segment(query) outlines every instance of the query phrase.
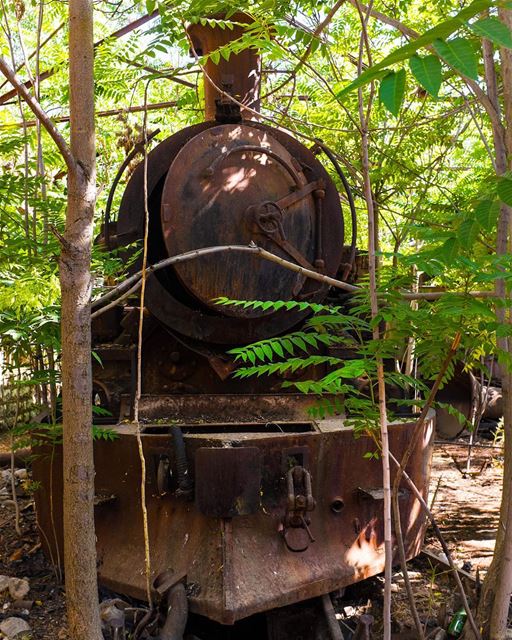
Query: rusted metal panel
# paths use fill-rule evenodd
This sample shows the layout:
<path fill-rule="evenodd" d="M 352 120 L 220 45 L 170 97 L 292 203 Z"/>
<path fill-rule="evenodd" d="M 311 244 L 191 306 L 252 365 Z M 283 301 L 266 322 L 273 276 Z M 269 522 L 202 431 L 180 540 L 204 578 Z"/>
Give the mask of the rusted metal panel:
<path fill-rule="evenodd" d="M 150 276 L 147 283 L 146 304 L 152 314 L 166 326 L 187 337 L 210 344 L 246 343 L 266 338 L 284 332 L 306 316 L 307 312 L 279 312 L 258 317 L 231 317 L 227 326 L 225 313 L 213 307 L 206 312 L 204 305 L 208 292 L 197 290 L 198 284 L 190 276 L 185 280 L 201 297 L 192 297 L 174 269 L 168 268 Z M 293 226 L 285 229 L 286 239 L 292 246 L 301 245 L 299 252 L 311 262 L 317 259 L 318 247 L 321 247 L 323 266 L 321 270 L 328 275 L 334 276 L 339 268 L 343 246 L 343 221 L 339 198 L 336 188 L 325 169 L 312 152 L 286 133 L 259 123 L 253 122 L 241 125 L 250 128 L 257 139 L 268 137 L 285 150 L 282 157 L 288 157 L 298 176 L 302 173 L 306 184 L 321 182 L 325 185 L 320 224 L 317 211 L 308 222 L 310 231 L 304 230 L 310 241 L 306 251 L 303 246 L 304 238 L 297 239 L 297 230 Z M 150 227 L 152 231 L 149 241 L 149 261 L 155 263 L 169 255 L 164 239 L 164 229 L 177 223 L 183 230 L 189 222 L 186 207 L 183 218 L 166 222 L 168 207 L 161 207 L 162 203 L 170 206 L 175 195 L 162 199 L 163 185 L 169 169 L 177 155 L 194 137 L 210 130 L 223 128 L 211 122 L 186 128 L 158 145 L 148 156 L 148 182 Z M 118 223 L 118 238 L 125 238 L 127 244 L 142 237 L 144 225 L 143 168 L 141 163 L 128 183 L 121 203 Z M 218 237 L 210 232 L 216 218 L 211 215 L 202 235 L 199 228 L 188 232 L 196 234 L 198 242 L 193 248 L 205 245 L 217 237 L 219 244 L 226 244 L 230 236 L 242 237 L 246 232 L 230 218 L 232 206 L 231 200 L 223 210 L 228 224 L 219 224 Z M 271 172 L 266 166 L 264 179 L 258 181 L 259 200 L 245 203 L 244 211 L 252 204 L 260 205 L 269 200 L 265 186 L 283 178 L 283 168 L 274 164 Z M 311 280 L 306 280 L 298 298 L 314 302 L 324 299 L 328 289 Z M 263 234 L 261 229 L 255 238 L 259 244 L 267 244 L 271 250 L 293 260 L 287 251 Z M 224 281 L 224 288 L 235 275 L 243 277 L 231 268 L 216 278 L 202 270 L 201 275 L 208 283 Z M 280 268 L 279 278 L 275 278 L 263 297 L 278 300 L 280 289 L 274 293 L 275 282 L 297 277 Z M 261 260 L 251 270 L 252 286 L 257 288 L 258 274 L 270 269 Z M 291 205 L 290 214 L 312 199 L 312 195 L 306 195 L 305 199 Z M 249 165 L 254 154 L 248 152 L 246 160 L 238 160 L 241 170 L 246 161 Z M 278 201 L 289 194 L 288 190 L 275 194 Z M 222 294 L 220 290 L 212 293 L 211 298 Z M 141 268 L 136 261 L 131 270 Z M 316 229 L 319 234 L 317 239 L 311 231 Z M 227 131 L 234 125 L 224 125 Z M 245 202 L 241 193 L 238 201 Z M 226 159 L 229 168 L 231 156 Z"/>
<path fill-rule="evenodd" d="M 216 424 L 238 422 L 244 416 L 244 423 L 253 422 L 263 423 L 269 431 L 273 428 L 273 423 L 283 421 L 289 422 L 310 421 L 308 411 L 318 402 L 314 395 L 298 394 L 247 394 L 223 393 L 221 394 L 179 394 L 163 396 L 153 395 L 142 395 L 139 405 L 139 414 L 143 420 L 149 422 L 166 418 L 177 420 L 181 423 L 207 423 Z M 121 419 L 126 419 L 129 415 L 130 397 L 122 396 Z"/>
<path fill-rule="evenodd" d="M 314 259 L 315 211 L 313 196 L 309 193 L 286 208 L 274 204 L 271 210 L 257 214 L 253 209 L 263 205 L 267 207 L 305 185 L 307 181 L 299 166 L 297 170 L 287 149 L 273 138 L 270 131 L 243 124 L 214 126 L 191 139 L 176 157 L 167 174 L 162 197 L 162 226 L 168 255 L 178 255 L 198 248 L 223 245 L 247 245 L 252 241 L 286 259 L 308 262 L 310 268 Z M 175 270 L 186 289 L 204 304 L 222 315 L 249 317 L 269 315 L 268 311 L 214 305 L 214 297 L 225 296 L 231 299 L 265 300 L 269 297 L 276 300 L 295 299 L 303 287 L 305 277 L 253 256 L 237 253 L 227 253 L 213 256 L 205 256 L 176 266 Z M 296 255 L 290 256 L 284 242 L 288 243 Z M 270 233 L 279 230 L 282 243 Z"/>
<path fill-rule="evenodd" d="M 472 373 L 464 370 L 463 365 L 457 365 L 453 376 L 437 393 L 436 398 L 436 402 L 447 404 L 461 413 L 463 418 L 471 422 L 474 418 L 476 413 L 479 400 L 479 395 L 478 382 Z M 461 423 L 457 416 L 449 412 L 446 408 L 440 407 L 437 410 L 437 418 L 436 423 L 438 435 L 443 438 L 453 439 L 459 436 L 466 427 L 466 424 Z"/>
<path fill-rule="evenodd" d="M 198 510 L 204 515 L 211 517 L 231 518 L 235 516 L 250 515 L 258 510 L 260 502 L 261 468 L 261 450 L 257 447 L 242 447 L 232 448 L 202 447 L 197 450 L 195 457 L 195 499 Z"/>
<path fill-rule="evenodd" d="M 364 454 L 375 449 L 372 439 L 365 437 L 354 439 L 353 431 L 340 423 L 337 430 L 269 434 L 264 432 L 239 433 L 233 424 L 231 433 L 201 433 L 201 424 L 185 433 L 186 453 L 196 482 L 201 483 L 202 465 L 192 465 L 201 448 L 258 448 L 262 459 L 261 500 L 256 513 L 228 518 L 203 516 L 196 503 L 175 495 L 175 476 L 171 481 L 168 494 L 160 495 L 157 486 L 158 463 L 162 455 L 168 455 L 172 469 L 175 464 L 173 445 L 169 433 L 143 433 L 142 437 L 148 472 L 146 488 L 152 568 L 155 576 L 167 569 L 179 575 L 186 574 L 191 592 L 190 605 L 192 611 L 226 624 L 259 612 L 297 602 L 335 590 L 381 571 L 384 565 L 382 506 L 381 500 L 361 500 L 358 487 L 379 487 L 382 475 L 380 460 L 364 458 Z M 114 427 L 120 438 L 113 442 L 95 442 L 96 494 L 116 497 L 96 507 L 96 526 L 100 582 L 118 592 L 141 598 L 145 598 L 144 549 L 140 501 L 140 467 L 134 427 L 127 424 Z M 288 500 L 286 475 L 283 471 L 283 459 L 308 465 L 315 508 L 309 514 L 311 531 L 315 540 L 301 553 L 289 551 L 283 538 Z M 425 520 L 418 503 L 410 493 L 401 500 L 407 557 L 412 557 L 419 552 L 425 528 Z M 428 489 L 432 421 L 427 421 L 422 441 L 413 454 L 406 469 L 425 497 Z M 37 496 L 38 517 L 48 539 L 47 544 L 54 547 L 48 490 L 50 466 L 35 462 L 35 476 L 44 484 Z M 55 532 L 61 541 L 61 497 L 60 454 L 58 450 L 53 463 L 53 495 Z M 390 445 L 392 451 L 398 458 L 408 445 L 413 421 L 390 425 Z"/>

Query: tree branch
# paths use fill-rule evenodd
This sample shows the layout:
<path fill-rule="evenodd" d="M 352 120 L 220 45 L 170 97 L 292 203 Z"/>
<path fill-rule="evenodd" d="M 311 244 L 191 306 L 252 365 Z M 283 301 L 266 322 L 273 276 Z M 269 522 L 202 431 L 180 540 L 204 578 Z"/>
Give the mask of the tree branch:
<path fill-rule="evenodd" d="M 143 104 L 135 106 L 96 112 L 95 116 L 98 118 L 115 116 L 120 114 L 141 112 L 146 110 L 146 108 Z M 149 104 L 147 105 L 147 111 L 165 109 L 177 106 L 178 102 L 176 101 L 167 101 L 169 102 L 164 102 Z M 16 122 L 8 124 L 0 124 L 0 129 L 7 129 L 11 127 L 33 127 L 37 125 L 37 120 L 31 120 L 24 123 L 20 122 Z M 69 116 L 62 116 L 51 119 L 53 123 L 62 123 L 69 122 L 70 118 Z"/>
<path fill-rule="evenodd" d="M 334 287 L 349 293 L 360 293 L 366 291 L 360 287 L 305 268 L 284 259 L 252 243 L 248 245 L 232 245 L 208 247 L 191 251 L 167 258 L 146 268 L 145 271 L 146 275 L 169 266 L 185 262 L 202 256 L 228 252 L 239 252 L 252 254 L 324 284 Z M 107 305 L 109 309 L 127 297 L 126 290 L 133 286 L 133 291 L 137 290 L 140 285 L 134 286 L 141 279 L 143 271 L 141 270 L 131 276 L 99 298 L 92 302 L 92 307 L 95 308 L 119 296 L 115 303 Z M 437 300 L 448 293 L 452 293 L 480 298 L 494 297 L 494 291 L 474 291 L 472 292 L 431 292 L 427 293 L 407 292 L 401 292 L 401 297 L 405 300 Z M 107 310 L 106 306 L 94 312 L 93 317 L 97 317 Z"/>
<path fill-rule="evenodd" d="M 486 111 L 494 128 L 503 129 L 500 116 L 492 102 L 477 82 L 455 70 L 462 79 L 478 99 Z M 381 22 L 395 28 L 403 34 L 412 39 L 417 39 L 420 35 L 417 31 L 408 27 L 398 20 L 375 10 L 371 7 L 360 4 L 358 5 L 371 16 Z M 357 0 L 348 0 L 353 6 L 357 8 L 358 4 Z M 445 64 L 452 70 L 453 68 L 446 60 L 442 59 Z M 424 47 L 437 55 L 432 47 Z"/>
<path fill-rule="evenodd" d="M 376 10 L 372 7 L 357 2 L 357 0 L 348 0 L 357 10 L 358 5 L 363 12 L 383 23 L 395 28 L 406 36 L 413 39 L 417 38 L 420 34 L 413 29 L 408 27 L 399 21 Z"/>
<path fill-rule="evenodd" d="M 121 28 L 95 43 L 94 46 L 96 48 L 102 45 L 106 41 L 110 39 L 117 39 L 127 34 L 151 20 L 157 17 L 159 13 L 157 9 L 154 12 L 138 19 Z M 41 73 L 37 78 L 37 82 L 40 82 L 54 75 L 56 69 L 48 69 Z M 0 106 L 9 100 L 16 94 L 13 90 L 0 96 Z M 30 80 L 22 84 L 28 89 L 32 88 L 32 83 Z"/>
<path fill-rule="evenodd" d="M 384 501 L 383 506 L 384 548 L 385 561 L 383 603 L 383 640 L 391 640 L 391 605 L 392 559 L 393 554 L 392 540 L 391 489 L 389 453 L 389 439 L 386 400 L 386 388 L 382 355 L 377 352 L 375 356 L 377 381 L 377 395 L 379 414 L 379 424 L 381 444 L 381 460 Z M 366 206 L 368 226 L 369 290 L 370 309 L 373 322 L 372 336 L 375 343 L 381 339 L 379 322 L 375 321 L 379 312 L 377 269 L 377 256 L 379 240 L 378 221 L 371 181 L 370 170 L 368 124 L 370 118 L 374 92 L 374 83 L 371 82 L 366 111 L 362 88 L 357 89 L 361 138 L 361 169 L 363 180 L 363 193 Z M 372 0 L 365 15 L 356 0 L 356 7 L 360 17 L 361 31 L 359 43 L 358 76 L 362 74 L 363 54 L 366 49 L 368 65 L 372 65 L 367 27 Z"/>
<path fill-rule="evenodd" d="M 38 55 L 42 47 L 44 47 L 61 29 L 65 26 L 66 22 L 64 21 L 57 26 L 39 45 L 33 52 L 29 55 L 27 60 L 30 60 L 34 57 Z M 26 65 L 25 61 L 15 68 L 15 72 L 18 73 Z M 8 81 L 6 80 L 0 86 L 0 90 L 6 85 Z"/>
<path fill-rule="evenodd" d="M 26 103 L 31 110 L 47 131 L 55 143 L 62 155 L 70 172 L 76 173 L 78 166 L 71 152 L 70 148 L 65 140 L 41 106 L 30 94 L 23 82 L 19 79 L 14 71 L 9 65 L 3 56 L 0 56 L 0 70 L 13 86 L 16 92 Z"/>

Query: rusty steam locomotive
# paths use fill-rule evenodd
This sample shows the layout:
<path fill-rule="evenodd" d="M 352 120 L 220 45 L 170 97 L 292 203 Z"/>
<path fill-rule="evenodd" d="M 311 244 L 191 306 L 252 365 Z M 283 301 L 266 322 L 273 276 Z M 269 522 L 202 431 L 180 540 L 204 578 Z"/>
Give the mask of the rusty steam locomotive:
<path fill-rule="evenodd" d="M 236 365 L 225 355 L 228 348 L 279 335 L 304 323 L 305 312 L 248 310 L 214 304 L 213 298 L 323 301 L 329 288 L 282 267 L 247 254 L 223 253 L 164 268 L 147 278 L 142 357 L 142 396 L 138 407 L 147 472 L 146 489 L 152 576 L 152 585 L 170 611 L 158 635 L 166 640 L 192 633 L 198 638 L 338 638 L 328 594 L 381 571 L 384 567 L 381 468 L 379 461 L 363 456 L 375 446 L 369 438 L 356 438 L 341 417 L 313 421 L 307 410 L 316 398 L 288 392 L 270 378 L 239 381 L 230 376 Z M 332 276 L 344 272 L 350 249 L 344 246 L 344 224 L 337 188 L 313 152 L 286 132 L 258 122 L 260 59 L 254 50 L 246 50 L 216 64 L 207 62 L 205 83 L 206 121 L 179 131 L 156 146 L 148 155 L 149 263 L 201 247 L 255 243 L 288 260 Z M 109 310 L 93 323 L 93 344 L 103 364 L 94 366 L 94 399 L 113 416 L 103 420 L 119 437 L 95 442 L 96 486 L 96 529 L 100 584 L 117 593 L 142 600 L 146 599 L 143 524 L 140 505 L 140 465 L 135 425 L 131 422 L 134 398 L 139 307 L 130 299 Z M 109 248 L 131 247 L 145 235 L 144 169 L 141 163 L 126 186 L 116 222 L 106 221 L 101 240 Z M 61 543 L 61 479 L 58 450 L 51 465 L 42 457 L 35 462 L 35 476 L 43 483 L 37 497 L 38 516 L 48 553 L 56 559 Z M 417 500 L 404 487 L 400 499 L 407 556 L 419 553 L 425 527 Z M 408 464 L 408 473 L 425 494 L 428 486 L 432 424 L 427 420 L 424 433 Z M 232 31 L 194 25 L 189 32 L 196 51 L 206 54 L 241 34 L 242 25 Z M 390 447 L 398 458 L 410 439 L 411 420 L 390 425 Z M 225 96 L 230 93 L 251 109 L 240 108 Z M 328 617 L 306 614 L 318 606 Z M 206 626 L 220 635 L 202 635 Z"/>

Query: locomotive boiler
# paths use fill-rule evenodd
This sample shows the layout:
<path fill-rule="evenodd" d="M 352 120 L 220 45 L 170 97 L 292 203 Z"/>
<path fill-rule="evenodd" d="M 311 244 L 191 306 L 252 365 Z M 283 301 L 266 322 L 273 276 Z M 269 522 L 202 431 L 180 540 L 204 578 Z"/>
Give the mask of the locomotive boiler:
<path fill-rule="evenodd" d="M 218 306 L 214 299 L 325 301 L 330 288 L 300 274 L 245 253 L 227 252 L 204 256 L 151 273 L 146 284 L 142 333 L 142 394 L 137 408 L 147 474 L 145 487 L 153 590 L 170 612 L 161 629 L 160 638 L 181 638 L 185 632 L 207 640 L 212 637 L 285 639 L 301 637 L 308 640 L 336 637 L 328 594 L 383 570 L 382 465 L 367 453 L 375 451 L 375 443 L 367 436 L 356 439 L 341 415 L 315 421 L 308 411 L 317 398 L 283 389 L 281 378 L 234 379 L 235 362 L 226 354 L 230 348 L 277 336 L 302 326 L 308 312 Z M 261 61 L 255 50 L 249 49 L 205 67 L 206 120 L 173 134 L 147 154 L 147 186 L 142 162 L 127 183 L 115 222 L 108 215 L 99 241 L 128 259 L 144 237 L 147 192 L 149 264 L 199 248 L 254 243 L 289 261 L 330 276 L 346 273 L 354 248 L 344 247 L 344 222 L 337 187 L 313 151 L 286 132 L 258 120 Z M 142 600 L 146 599 L 145 550 L 141 502 L 141 466 L 137 444 L 137 425 L 133 423 L 140 309 L 138 294 L 108 310 L 93 322 L 93 347 L 102 364 L 94 364 L 94 402 L 110 414 L 97 420 L 116 434 L 116 439 L 95 441 L 96 491 L 95 516 L 100 584 L 116 593 Z M 42 484 L 37 496 L 38 517 L 49 556 L 57 559 L 62 542 L 60 450 L 55 450 L 51 466 L 43 455 L 34 462 L 34 474 Z M 425 526 L 418 501 L 404 488 L 399 491 L 407 557 L 419 553 Z M 196 53 L 205 55 L 242 34 L 247 18 L 239 15 L 233 30 L 194 25 L 188 31 Z M 432 422 L 427 419 L 422 437 L 408 464 L 408 473 L 425 495 L 428 487 Z M 398 458 L 406 448 L 414 421 L 405 419 L 390 425 L 390 448 Z M 140 270 L 140 257 L 130 269 Z"/>

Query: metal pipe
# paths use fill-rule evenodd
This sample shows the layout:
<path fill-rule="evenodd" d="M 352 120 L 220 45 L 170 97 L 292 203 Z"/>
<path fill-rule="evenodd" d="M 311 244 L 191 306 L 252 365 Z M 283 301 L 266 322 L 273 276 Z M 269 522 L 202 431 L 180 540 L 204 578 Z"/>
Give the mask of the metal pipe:
<path fill-rule="evenodd" d="M 354 266 L 356 252 L 357 232 L 357 217 L 353 195 L 349 184 L 336 158 L 332 152 L 321 140 L 317 139 L 315 144 L 325 153 L 335 169 L 342 183 L 347 196 L 348 201 L 351 214 L 351 225 L 352 229 L 349 262 L 342 275 L 342 280 L 346 280 L 349 274 L 352 270 Z"/>
<path fill-rule="evenodd" d="M 166 598 L 167 610 L 167 616 L 159 636 L 160 640 L 183 640 L 183 637 L 188 618 L 188 602 L 184 583 L 180 582 L 172 587 L 169 591 Z"/>
<path fill-rule="evenodd" d="M 103 225 L 103 236 L 105 245 L 108 251 L 110 249 L 110 215 L 116 189 L 119 182 L 125 170 L 136 156 L 138 154 L 144 152 L 144 148 L 154 137 L 160 133 L 160 129 L 158 129 L 147 136 L 145 140 L 136 143 L 131 151 L 121 165 L 117 172 L 110 189 L 105 209 Z"/>
<path fill-rule="evenodd" d="M 189 473 L 188 463 L 183 435 L 181 428 L 177 425 L 173 425 L 171 428 L 171 434 L 173 439 L 175 455 L 177 476 L 178 478 L 178 490 L 179 494 L 189 497 L 192 493 L 193 489 L 193 485 Z"/>
<path fill-rule="evenodd" d="M 343 635 L 339 624 L 336 617 L 333 605 L 331 599 L 330 594 L 324 594 L 322 597 L 322 603 L 324 612 L 327 622 L 332 640 L 343 640 Z"/>
<path fill-rule="evenodd" d="M 242 38 L 246 30 L 246 25 L 250 25 L 254 20 L 248 15 L 241 12 L 235 12 L 229 19 L 233 24 L 233 29 L 223 29 L 215 24 L 215 20 L 227 20 L 224 16 L 213 16 L 211 22 L 203 25 L 199 23 L 190 25 L 187 29 L 193 48 L 198 56 L 204 55 L 208 57 L 204 65 L 206 74 L 204 78 L 205 112 L 206 121 L 215 120 L 217 109 L 216 101 L 222 98 L 219 89 L 235 97 L 241 102 L 254 110 L 259 111 L 260 103 L 259 94 L 260 90 L 261 62 L 260 55 L 253 49 L 247 47 L 236 53 L 232 52 L 227 61 L 221 54 L 219 50 L 229 48 L 230 43 Z M 241 113 L 242 118 L 251 119 L 254 115 L 242 108 Z M 217 52 L 216 64 L 208 54 Z"/>

